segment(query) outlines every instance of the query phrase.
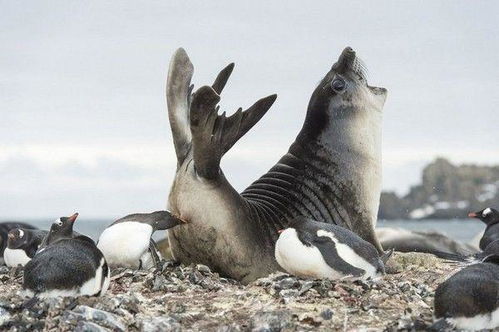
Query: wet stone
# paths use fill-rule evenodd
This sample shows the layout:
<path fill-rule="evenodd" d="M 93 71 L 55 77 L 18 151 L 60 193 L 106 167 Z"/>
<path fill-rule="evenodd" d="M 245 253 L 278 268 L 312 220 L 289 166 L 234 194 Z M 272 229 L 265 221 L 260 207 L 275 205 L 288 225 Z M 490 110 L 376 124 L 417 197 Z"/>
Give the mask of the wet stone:
<path fill-rule="evenodd" d="M 177 331 L 181 331 L 181 327 L 177 320 L 171 317 L 154 317 L 156 318 L 144 319 L 142 320 L 140 328 L 142 332 L 150 332 Z"/>
<path fill-rule="evenodd" d="M 73 320 L 79 321 L 81 320 L 86 321 L 90 321 L 102 326 L 109 328 L 115 331 L 125 331 L 126 327 L 122 321 L 115 315 L 105 311 L 97 309 L 82 305 L 78 305 L 73 311 L 66 312 L 66 318 Z"/>
<path fill-rule="evenodd" d="M 251 319 L 251 331 L 256 332 L 277 332 L 292 325 L 291 323 L 292 317 L 291 313 L 286 311 L 264 311 L 262 312 L 257 312 Z"/>
<path fill-rule="evenodd" d="M 324 310 L 320 313 L 320 315 L 324 320 L 328 320 L 332 319 L 334 313 L 333 312 L 331 309 L 328 308 Z"/>

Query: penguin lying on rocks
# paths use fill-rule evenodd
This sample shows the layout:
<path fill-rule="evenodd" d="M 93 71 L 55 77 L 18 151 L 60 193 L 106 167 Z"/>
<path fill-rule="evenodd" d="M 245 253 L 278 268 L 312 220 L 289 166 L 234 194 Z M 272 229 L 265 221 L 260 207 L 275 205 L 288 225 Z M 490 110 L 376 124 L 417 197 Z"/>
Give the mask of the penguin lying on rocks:
<path fill-rule="evenodd" d="M 30 261 L 25 265 L 23 287 L 29 295 L 33 294 L 35 298 L 41 298 L 61 296 L 78 296 L 82 295 L 99 296 L 106 292 L 110 281 L 110 271 L 104 257 L 95 244 L 89 237 L 82 235 L 74 235 L 73 230 L 73 225 L 78 215 L 77 213 L 69 217 L 61 217 L 53 223 L 45 241 L 46 246 L 38 251 Z"/>
<path fill-rule="evenodd" d="M 0 264 L 4 264 L 4 259 L 3 257 L 5 248 L 7 247 L 8 238 L 8 234 L 10 230 L 17 228 L 30 229 L 35 229 L 37 228 L 33 226 L 25 223 L 19 222 L 4 222 L 0 223 Z"/>
<path fill-rule="evenodd" d="M 451 328 L 470 330 L 492 329 L 499 326 L 499 256 L 489 256 L 481 263 L 471 265 L 459 271 L 437 287 L 435 294 L 434 305 L 434 315 L 436 321 L 431 330 L 441 331 Z"/>
<path fill-rule="evenodd" d="M 289 273 L 298 276 L 303 277 L 337 279 L 345 278 L 360 279 L 374 278 L 385 273 L 385 264 L 392 252 L 387 252 L 381 258 L 374 246 L 351 231 L 337 225 L 319 222 L 305 217 L 298 217 L 290 221 L 289 227 L 281 231 L 275 247 L 275 257 L 280 266 Z"/>
<path fill-rule="evenodd" d="M 15 267 L 19 265 L 23 266 L 32 259 L 42 242 L 48 233 L 48 231 L 35 229 L 29 229 L 17 228 L 11 230 L 8 234 L 7 248 L 5 248 L 4 255 L 5 264 L 9 267 Z"/>
<path fill-rule="evenodd" d="M 158 211 L 151 213 L 131 214 L 117 220 L 105 229 L 99 238 L 97 246 L 101 250 L 110 266 L 134 268 L 135 269 L 148 269 L 156 265 L 160 259 L 160 255 L 155 243 L 151 237 L 156 230 L 165 230 L 183 223 L 182 220 L 174 216 L 169 211 Z"/>
<path fill-rule="evenodd" d="M 490 243 L 494 241 L 499 240 L 499 211 L 492 208 L 487 208 L 477 212 L 468 213 L 469 218 L 476 218 L 480 220 L 486 224 L 486 228 L 484 233 L 480 241 L 479 246 L 481 250 L 485 250 L 485 249 Z"/>

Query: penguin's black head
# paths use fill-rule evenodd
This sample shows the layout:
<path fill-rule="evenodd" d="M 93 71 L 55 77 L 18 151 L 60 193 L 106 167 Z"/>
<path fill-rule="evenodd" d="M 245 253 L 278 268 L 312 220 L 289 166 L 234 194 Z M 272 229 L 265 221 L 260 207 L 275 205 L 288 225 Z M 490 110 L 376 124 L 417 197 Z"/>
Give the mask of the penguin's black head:
<path fill-rule="evenodd" d="M 19 228 L 15 228 L 15 229 L 10 230 L 8 234 L 7 247 L 11 249 L 18 249 L 22 247 L 28 242 L 30 237 L 29 232 L 23 229 Z"/>
<path fill-rule="evenodd" d="M 78 212 L 69 217 L 61 217 L 55 221 L 52 225 L 50 229 L 49 236 L 52 241 L 56 239 L 63 238 L 67 238 L 72 237 L 73 233 L 73 226 L 78 216 Z"/>
<path fill-rule="evenodd" d="M 330 122 L 339 118 L 349 118 L 358 116 L 359 113 L 374 112 L 381 113 L 386 98 L 387 90 L 384 88 L 368 86 L 366 78 L 366 70 L 362 62 L 357 56 L 355 51 L 351 48 L 347 47 L 343 51 L 336 62 L 322 80 L 314 91 L 310 100 L 302 134 L 313 135 L 317 135 L 324 131 Z"/>
<path fill-rule="evenodd" d="M 299 239 L 304 245 L 308 246 L 312 246 L 312 243 L 318 229 L 317 224 L 314 220 L 301 216 L 294 218 L 290 220 L 286 229 L 291 228 L 295 230 Z M 280 230 L 279 233 L 283 231 L 284 230 Z"/>
<path fill-rule="evenodd" d="M 499 212 L 496 210 L 492 208 L 487 208 L 477 212 L 473 212 L 468 214 L 468 217 L 472 218 L 476 218 L 488 225 L 491 225 L 499 222 Z"/>

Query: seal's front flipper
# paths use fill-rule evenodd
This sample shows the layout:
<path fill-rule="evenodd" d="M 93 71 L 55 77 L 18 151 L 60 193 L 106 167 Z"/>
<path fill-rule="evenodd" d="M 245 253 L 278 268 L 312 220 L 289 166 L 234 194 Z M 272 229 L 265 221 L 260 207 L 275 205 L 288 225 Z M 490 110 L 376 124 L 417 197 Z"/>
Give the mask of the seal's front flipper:
<path fill-rule="evenodd" d="M 203 178 L 212 179 L 217 177 L 219 173 L 219 167 L 221 158 L 235 143 L 241 137 L 260 120 L 273 104 L 277 96 L 273 95 L 261 99 L 245 111 L 240 108 L 233 115 L 226 117 L 225 113 L 218 115 L 219 108 L 217 105 L 220 100 L 220 93 L 225 85 L 233 68 L 232 64 L 228 66 L 219 74 L 212 87 L 208 86 L 203 86 L 194 93 L 190 109 L 190 126 L 191 128 L 194 164 L 197 174 Z"/>
<path fill-rule="evenodd" d="M 168 112 L 177 159 L 179 164 L 184 160 L 189 150 L 191 141 L 191 133 L 189 127 L 189 106 L 193 87 L 190 84 L 194 69 L 192 64 L 184 49 L 179 48 L 174 54 L 171 60 L 169 68 L 166 91 Z"/>

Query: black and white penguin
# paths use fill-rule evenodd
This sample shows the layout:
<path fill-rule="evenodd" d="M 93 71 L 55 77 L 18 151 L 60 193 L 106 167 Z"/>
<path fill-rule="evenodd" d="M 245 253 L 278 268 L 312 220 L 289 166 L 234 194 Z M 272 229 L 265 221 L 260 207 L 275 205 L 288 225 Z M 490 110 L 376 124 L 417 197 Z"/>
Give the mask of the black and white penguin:
<path fill-rule="evenodd" d="M 451 327 L 459 329 L 472 330 L 493 329 L 499 326 L 499 256 L 489 256 L 481 263 L 471 265 L 459 271 L 437 287 L 435 294 L 434 305 L 435 324 L 432 326 L 433 330 L 444 330 Z"/>
<path fill-rule="evenodd" d="M 49 231 L 34 229 L 15 228 L 10 231 L 8 235 L 7 248 L 5 248 L 4 255 L 5 264 L 10 267 L 15 267 L 19 265 L 23 266 L 32 259 L 44 239 L 47 235 Z"/>
<path fill-rule="evenodd" d="M 280 266 L 289 273 L 298 276 L 303 277 L 337 279 L 347 278 L 360 279 L 374 278 L 385 273 L 384 266 L 392 252 L 387 252 L 381 258 L 374 246 L 351 231 L 333 224 L 324 223 L 303 217 L 292 219 L 287 229 L 281 231 L 275 247 L 275 257 Z"/>
<path fill-rule="evenodd" d="M 484 233 L 480 241 L 479 246 L 481 250 L 484 250 L 490 243 L 494 241 L 499 240 L 499 212 L 494 209 L 490 207 L 477 212 L 468 213 L 469 218 L 476 218 L 480 220 L 486 224 L 486 228 Z"/>
<path fill-rule="evenodd" d="M 1 222 L 0 225 L 0 264 L 4 264 L 4 259 L 3 257 L 4 251 L 7 246 L 8 238 L 8 234 L 11 230 L 16 228 L 31 229 L 35 229 L 37 228 L 33 226 L 25 223 L 19 222 Z"/>
<path fill-rule="evenodd" d="M 156 230 L 166 230 L 182 223 L 182 220 L 174 216 L 169 211 L 158 211 L 151 213 L 131 214 L 115 221 L 103 231 L 99 238 L 97 246 L 101 250 L 110 266 L 125 267 L 137 269 L 147 269 L 156 265 L 159 260 L 160 255 L 154 242 L 151 237 Z"/>
<path fill-rule="evenodd" d="M 83 295 L 96 296 L 104 294 L 109 286 L 110 280 L 110 271 L 103 255 L 90 238 L 83 235 L 74 235 L 73 226 L 78 214 L 74 214 L 70 217 L 61 217 L 53 223 L 46 239 L 45 244 L 25 266 L 23 286 L 27 293 L 39 298 L 62 296 L 79 296 Z"/>

